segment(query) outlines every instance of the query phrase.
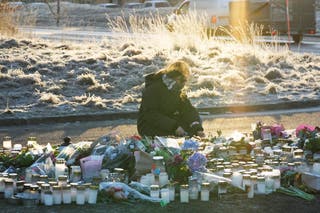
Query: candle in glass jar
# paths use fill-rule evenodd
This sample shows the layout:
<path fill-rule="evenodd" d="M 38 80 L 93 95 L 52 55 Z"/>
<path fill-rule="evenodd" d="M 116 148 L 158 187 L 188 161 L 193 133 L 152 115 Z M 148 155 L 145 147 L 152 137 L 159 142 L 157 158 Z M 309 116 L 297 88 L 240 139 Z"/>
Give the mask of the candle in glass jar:
<path fill-rule="evenodd" d="M 240 187 L 241 189 L 242 185 L 242 174 L 240 172 L 236 171 L 237 172 L 233 172 L 232 175 L 231 180 L 231 184 L 236 187 Z"/>
<path fill-rule="evenodd" d="M 14 191 L 13 182 L 12 180 L 5 180 L 5 184 L 4 197 L 6 198 L 10 198 L 14 195 Z"/>
<path fill-rule="evenodd" d="M 198 199 L 199 193 L 198 183 L 197 178 L 196 178 L 192 176 L 191 176 L 188 178 L 189 182 L 188 180 L 189 184 L 189 198 L 193 200 L 194 200 Z"/>
<path fill-rule="evenodd" d="M 189 201 L 189 186 L 187 185 L 181 185 L 180 188 L 180 202 L 183 203 L 188 203 Z"/>
<path fill-rule="evenodd" d="M 150 186 L 155 184 L 155 177 L 153 173 L 149 173 L 146 175 L 148 179 L 148 185 Z"/>
<path fill-rule="evenodd" d="M 274 189 L 274 179 L 270 176 L 266 176 L 265 179 L 265 193 L 268 194 L 272 193 L 272 192 Z"/>
<path fill-rule="evenodd" d="M 150 188 L 150 196 L 154 198 L 159 198 L 159 186 L 157 185 L 151 185 Z"/>
<path fill-rule="evenodd" d="M 313 163 L 312 169 L 313 173 L 318 174 L 320 174 L 320 163 L 314 162 L 316 163 Z"/>
<path fill-rule="evenodd" d="M 44 205 L 47 206 L 52 206 L 53 204 L 53 196 L 51 191 L 46 191 L 44 194 Z"/>
<path fill-rule="evenodd" d="M 12 173 L 8 174 L 9 178 L 13 181 L 13 184 L 14 192 L 16 192 L 16 185 L 18 174 L 16 173 Z"/>
<path fill-rule="evenodd" d="M 62 199 L 64 204 L 71 204 L 72 200 L 71 199 L 71 186 L 69 185 L 65 185 L 63 186 L 62 187 Z"/>
<path fill-rule="evenodd" d="M 168 174 L 165 172 L 161 172 L 159 175 L 159 183 L 160 187 L 162 187 L 168 184 Z"/>
<path fill-rule="evenodd" d="M 29 184 L 32 180 L 32 169 L 29 167 L 25 169 L 25 180 L 28 184 L 29 181 Z"/>
<path fill-rule="evenodd" d="M 201 186 L 201 201 L 209 201 L 209 192 L 210 194 L 209 188 L 210 184 L 208 183 L 202 183 Z"/>
<path fill-rule="evenodd" d="M 78 185 L 77 187 L 76 202 L 77 205 L 84 205 L 85 203 L 85 187 L 81 185 Z"/>
<path fill-rule="evenodd" d="M 0 192 L 2 192 L 3 193 L 5 189 L 5 181 L 4 183 L 5 179 L 0 173 Z"/>
<path fill-rule="evenodd" d="M 71 198 L 72 202 L 75 202 L 76 201 L 77 189 L 78 183 L 70 183 L 71 189 Z"/>
<path fill-rule="evenodd" d="M 59 175 L 58 180 L 58 185 L 61 187 L 67 185 L 67 181 L 68 177 L 65 175 Z"/>
<path fill-rule="evenodd" d="M 245 188 L 245 185 L 250 185 L 250 175 L 248 174 L 243 174 L 242 177 L 242 185 L 243 183 L 242 187 Z"/>
<path fill-rule="evenodd" d="M 81 184 L 85 187 L 85 202 L 88 202 L 89 196 L 89 192 L 91 184 L 92 183 L 83 183 L 85 184 Z"/>
<path fill-rule="evenodd" d="M 5 136 L 3 139 L 3 148 L 7 150 L 11 150 L 12 148 L 12 144 L 11 137 L 9 136 Z"/>
<path fill-rule="evenodd" d="M 43 205 L 45 202 L 45 192 L 50 191 L 50 185 L 45 183 L 41 185 L 41 189 L 40 200 Z M 52 194 L 51 195 L 52 197 Z"/>
<path fill-rule="evenodd" d="M 162 201 L 166 202 L 164 203 L 169 203 L 170 202 L 170 198 L 169 189 L 168 188 L 164 188 L 162 189 L 161 190 L 161 197 Z"/>
<path fill-rule="evenodd" d="M 65 165 L 65 160 L 62 158 L 58 158 L 56 159 L 55 168 L 55 177 L 57 180 L 60 175 L 64 175 L 66 166 Z"/>
<path fill-rule="evenodd" d="M 16 188 L 16 193 L 22 196 L 23 194 L 23 189 L 25 182 L 24 180 L 19 180 L 21 181 L 17 181 L 16 184 L 17 190 Z"/>
<path fill-rule="evenodd" d="M 257 193 L 260 194 L 265 194 L 265 178 L 263 176 L 259 176 L 258 178 L 257 176 Z"/>
<path fill-rule="evenodd" d="M 24 185 L 23 191 L 23 195 L 24 199 L 31 199 L 30 195 L 30 191 L 31 185 L 32 184 L 26 183 Z"/>
<path fill-rule="evenodd" d="M 91 185 L 89 188 L 89 194 L 88 203 L 91 204 L 96 204 L 97 199 L 98 187 L 97 185 Z"/>
<path fill-rule="evenodd" d="M 172 183 L 170 183 L 169 186 L 169 193 L 170 201 L 174 201 L 175 199 L 175 185 Z"/>
<path fill-rule="evenodd" d="M 61 187 L 56 185 L 57 186 L 53 186 L 53 203 L 56 205 L 60 205 L 62 202 L 62 198 Z"/>
<path fill-rule="evenodd" d="M 39 187 L 38 185 L 31 185 L 30 190 L 30 197 L 31 199 L 39 201 L 40 200 Z"/>
<path fill-rule="evenodd" d="M 251 182 L 251 181 L 245 184 L 245 189 L 247 193 L 247 197 L 249 198 L 253 198 L 254 196 L 254 188 L 252 183 Z"/>
<path fill-rule="evenodd" d="M 280 175 L 278 174 L 273 174 L 272 179 L 273 177 L 274 183 L 274 191 L 279 188 L 280 188 L 281 184 Z"/>
<path fill-rule="evenodd" d="M 151 171 L 154 175 L 159 175 L 161 171 L 162 172 L 165 172 L 164 160 L 162 159 L 164 159 L 163 156 L 155 156 L 154 155 L 153 160 Z"/>
<path fill-rule="evenodd" d="M 75 177 L 74 176 L 75 171 L 78 175 L 80 171 L 80 177 L 81 175 L 81 170 L 80 166 L 70 166 L 71 171 L 70 174 L 70 180 L 73 182 L 77 182 L 80 180 L 74 180 Z"/>
<path fill-rule="evenodd" d="M 223 180 L 219 181 L 218 182 L 218 193 L 219 195 L 224 194 L 228 193 L 227 192 L 227 184 L 229 184 L 225 181 L 221 181 Z"/>

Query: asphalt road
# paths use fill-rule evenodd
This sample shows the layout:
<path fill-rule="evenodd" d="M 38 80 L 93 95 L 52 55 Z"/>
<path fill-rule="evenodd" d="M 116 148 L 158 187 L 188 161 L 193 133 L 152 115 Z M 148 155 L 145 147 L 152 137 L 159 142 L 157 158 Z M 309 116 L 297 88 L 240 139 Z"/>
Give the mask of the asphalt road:
<path fill-rule="evenodd" d="M 77 28 L 62 28 L 52 27 L 44 28 L 26 27 L 22 27 L 18 29 L 27 35 L 44 39 L 48 40 L 65 41 L 100 41 L 104 39 L 123 38 L 127 38 L 135 36 L 140 37 L 140 35 L 136 33 L 135 34 L 127 33 L 119 33 L 109 32 L 104 28 L 97 28 L 89 27 L 85 29 Z M 290 50 L 295 52 L 302 53 L 312 53 L 320 56 L 320 35 L 312 35 L 310 36 L 304 36 L 303 41 L 299 44 L 294 44 L 291 38 L 290 41 L 287 36 L 279 36 L 277 40 L 266 36 L 262 37 L 258 41 L 266 42 L 270 42 L 274 43 L 277 42 L 281 45 L 287 44 Z M 229 38 L 223 37 L 219 37 L 222 39 L 227 39 Z M 152 38 L 153 34 L 148 35 Z"/>
<path fill-rule="evenodd" d="M 39 144 L 44 144 L 50 143 L 53 144 L 58 144 L 62 142 L 63 137 L 70 136 L 73 142 L 85 141 L 88 140 L 93 141 L 99 138 L 101 136 L 113 132 L 123 137 L 128 137 L 137 134 L 136 124 L 136 120 L 132 119 L 122 119 L 118 120 L 94 121 L 69 122 L 63 123 L 51 123 L 28 125 L 0 126 L 0 138 L 2 138 L 6 135 L 10 135 L 13 139 L 13 143 L 20 143 L 25 144 L 29 136 L 36 136 Z M 243 133 L 247 132 L 251 132 L 251 124 L 260 121 L 269 124 L 280 123 L 284 125 L 285 129 L 295 129 L 300 124 L 319 125 L 320 111 L 320 107 L 315 107 L 313 108 L 297 109 L 273 111 L 242 113 L 230 113 L 218 114 L 207 116 L 202 116 L 204 129 L 207 135 L 216 135 L 216 130 L 222 130 L 222 134 L 225 136 L 229 136 L 236 130 Z"/>

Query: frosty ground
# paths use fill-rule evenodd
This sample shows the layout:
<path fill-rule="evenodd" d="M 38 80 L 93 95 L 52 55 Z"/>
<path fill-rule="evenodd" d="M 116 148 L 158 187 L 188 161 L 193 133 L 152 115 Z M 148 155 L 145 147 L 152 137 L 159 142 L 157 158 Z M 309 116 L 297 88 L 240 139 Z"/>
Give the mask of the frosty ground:
<path fill-rule="evenodd" d="M 267 44 L 257 44 L 246 42 L 226 42 L 214 38 L 204 39 L 198 36 L 175 33 L 170 33 L 163 29 L 152 36 L 140 32 L 139 37 L 112 39 L 107 38 L 100 42 L 55 42 L 23 37 L 1 37 L 0 42 L 0 112 L 2 118 L 43 116 L 47 114 L 54 115 L 125 111 L 134 111 L 138 109 L 144 84 L 144 75 L 159 70 L 171 62 L 178 60 L 184 60 L 191 66 L 192 77 L 187 86 L 187 93 L 196 107 L 267 103 L 273 102 L 319 100 L 319 86 L 320 56 L 306 53 L 294 53 L 288 50 L 288 46 L 281 46 L 275 43 Z"/>

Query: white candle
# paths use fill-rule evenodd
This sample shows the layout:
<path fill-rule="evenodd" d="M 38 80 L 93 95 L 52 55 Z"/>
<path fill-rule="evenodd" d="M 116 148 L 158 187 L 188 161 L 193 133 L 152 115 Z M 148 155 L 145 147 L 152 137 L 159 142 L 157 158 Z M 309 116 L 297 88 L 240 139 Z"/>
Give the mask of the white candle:
<path fill-rule="evenodd" d="M 89 188 L 91 185 L 91 183 L 86 183 L 82 185 L 86 186 L 85 187 L 85 202 L 88 202 L 89 198 L 89 194 L 90 188 Z"/>
<path fill-rule="evenodd" d="M 169 193 L 170 201 L 174 201 L 175 199 L 175 188 L 174 184 L 170 184 L 169 189 Z"/>
<path fill-rule="evenodd" d="M 313 173 L 318 174 L 320 174 L 320 163 L 314 163 L 312 169 Z"/>
<path fill-rule="evenodd" d="M 53 204 L 53 196 L 51 191 L 46 191 L 44 195 L 44 205 L 47 206 L 52 206 Z"/>
<path fill-rule="evenodd" d="M 155 184 L 155 177 L 153 173 L 149 173 L 146 175 L 148 179 L 148 185 L 150 186 Z"/>
<path fill-rule="evenodd" d="M 70 185 L 65 185 L 67 186 L 63 186 L 62 197 L 64 205 L 65 204 L 71 204 L 72 200 L 71 199 L 71 189 Z"/>
<path fill-rule="evenodd" d="M 25 181 L 28 183 L 30 183 L 32 179 L 32 169 L 30 168 L 26 168 L 25 171 Z"/>
<path fill-rule="evenodd" d="M 247 194 L 248 198 L 253 198 L 254 196 L 254 187 L 252 183 L 249 183 L 245 185 L 245 187 Z"/>
<path fill-rule="evenodd" d="M 64 175 L 65 169 L 65 160 L 62 158 L 58 158 L 56 159 L 55 170 L 55 176 L 57 180 L 60 175 Z"/>
<path fill-rule="evenodd" d="M 209 201 L 209 188 L 210 184 L 208 183 L 202 183 L 201 188 L 201 201 Z"/>
<path fill-rule="evenodd" d="M 165 172 L 161 172 L 159 175 L 159 183 L 160 187 L 162 187 L 166 185 L 167 183 L 168 185 L 168 174 Z"/>
<path fill-rule="evenodd" d="M 89 190 L 89 194 L 88 203 L 91 204 L 96 204 L 98 190 L 98 186 L 92 185 L 91 185 Z"/>
<path fill-rule="evenodd" d="M 263 177 L 258 177 L 257 180 L 257 193 L 260 194 L 265 194 L 265 178 Z"/>
<path fill-rule="evenodd" d="M 209 201 L 209 190 L 201 190 L 201 201 Z"/>
<path fill-rule="evenodd" d="M 76 202 L 77 205 L 84 205 L 85 203 L 85 187 L 83 186 L 77 186 Z"/>
<path fill-rule="evenodd" d="M 4 197 L 6 198 L 10 198 L 14 195 L 14 191 L 13 182 L 12 180 L 6 180 L 5 183 Z"/>
<path fill-rule="evenodd" d="M 272 192 L 274 189 L 274 179 L 272 177 L 268 176 L 267 176 L 265 180 L 265 190 L 266 194 L 272 193 Z"/>
<path fill-rule="evenodd" d="M 71 201 L 74 202 L 76 201 L 77 189 L 77 185 L 79 184 L 75 183 L 71 183 L 70 186 L 71 184 Z"/>
<path fill-rule="evenodd" d="M 4 192 L 5 188 L 4 178 L 0 177 L 0 192 Z"/>
<path fill-rule="evenodd" d="M 239 172 L 233 172 L 232 175 L 231 180 L 232 180 L 231 184 L 236 187 L 242 187 L 242 174 Z"/>
<path fill-rule="evenodd" d="M 62 198 L 61 187 L 59 186 L 53 186 L 53 203 L 56 205 L 60 205 L 62 202 Z"/>
<path fill-rule="evenodd" d="M 187 185 L 181 185 L 180 188 L 180 202 L 183 203 L 188 203 L 189 201 L 189 186 Z"/>
<path fill-rule="evenodd" d="M 12 146 L 12 144 L 11 137 L 7 136 L 5 138 L 4 136 L 3 143 L 3 148 L 9 150 L 11 150 Z"/>
<path fill-rule="evenodd" d="M 41 193 L 40 197 L 41 199 L 41 203 L 44 204 L 45 202 L 45 193 L 50 190 L 50 185 L 45 183 L 41 185 Z M 52 198 L 52 194 L 51 192 L 51 196 Z"/>
<path fill-rule="evenodd" d="M 165 188 L 161 189 L 161 197 L 162 201 L 166 202 L 164 203 L 169 203 L 170 201 L 169 189 L 168 188 Z"/>
<path fill-rule="evenodd" d="M 274 182 L 274 190 L 278 189 L 279 187 L 280 189 L 281 184 L 280 175 L 278 175 L 274 174 L 273 178 Z"/>
<path fill-rule="evenodd" d="M 246 174 L 242 176 L 242 187 L 245 188 L 245 186 L 250 184 L 250 175 Z"/>

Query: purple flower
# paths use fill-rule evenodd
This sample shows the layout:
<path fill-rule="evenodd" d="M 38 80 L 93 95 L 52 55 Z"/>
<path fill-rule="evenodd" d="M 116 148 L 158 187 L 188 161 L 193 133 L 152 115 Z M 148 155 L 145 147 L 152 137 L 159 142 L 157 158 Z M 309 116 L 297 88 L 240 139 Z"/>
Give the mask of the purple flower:
<path fill-rule="evenodd" d="M 196 141 L 189 139 L 190 140 L 185 140 L 182 146 L 182 150 L 197 150 L 199 146 L 199 143 Z"/>
<path fill-rule="evenodd" d="M 193 172 L 199 171 L 202 172 L 206 171 L 206 169 L 205 167 L 207 162 L 207 158 L 202 154 L 197 152 L 188 158 L 187 164 L 190 170 Z"/>

